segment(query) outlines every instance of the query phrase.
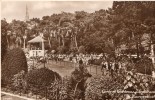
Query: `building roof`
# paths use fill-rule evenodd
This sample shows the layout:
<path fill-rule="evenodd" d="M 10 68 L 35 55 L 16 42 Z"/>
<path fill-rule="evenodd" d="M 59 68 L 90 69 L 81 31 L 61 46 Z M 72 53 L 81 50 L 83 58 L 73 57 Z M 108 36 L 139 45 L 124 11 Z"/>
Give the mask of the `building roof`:
<path fill-rule="evenodd" d="M 38 43 L 43 41 L 46 42 L 48 41 L 44 39 L 40 36 L 38 36 L 36 37 L 31 40 L 27 42 L 30 43 Z"/>

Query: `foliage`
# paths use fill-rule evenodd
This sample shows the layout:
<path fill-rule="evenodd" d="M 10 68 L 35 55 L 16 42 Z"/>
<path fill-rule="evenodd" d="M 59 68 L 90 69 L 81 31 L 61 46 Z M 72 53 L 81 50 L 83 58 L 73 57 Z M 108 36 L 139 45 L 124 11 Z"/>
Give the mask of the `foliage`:
<path fill-rule="evenodd" d="M 50 88 L 48 88 L 49 95 L 48 96 L 49 99 L 55 99 L 58 98 L 56 99 L 68 100 L 68 98 L 67 98 L 69 94 L 67 94 L 67 87 L 69 84 L 69 77 L 63 77 L 62 81 L 55 81 L 51 84 Z M 56 94 L 58 95 L 55 95 Z"/>
<path fill-rule="evenodd" d="M 81 65 L 80 65 L 81 67 L 75 69 L 71 74 L 71 76 L 69 82 L 67 86 L 67 89 L 68 99 L 72 99 L 70 100 L 75 99 L 84 99 L 84 95 L 86 87 L 86 82 L 88 78 L 92 76 L 93 75 L 89 74 L 88 70 L 83 67 L 85 66 Z"/>
<path fill-rule="evenodd" d="M 113 79 L 110 75 L 109 77 L 110 74 L 106 74 L 108 75 L 100 77 L 95 77 L 91 79 L 90 83 L 88 85 L 86 90 L 85 97 L 87 100 L 89 99 L 90 100 L 95 100 L 93 99 L 99 100 L 106 99 L 106 97 L 105 99 L 106 95 L 109 95 L 107 94 L 103 94 L 104 91 L 112 91 L 119 90 L 123 90 L 124 86 L 123 88 L 124 85 L 122 84 L 124 80 L 123 76 L 119 75 L 120 76 L 116 75 L 115 76 Z M 110 97 L 113 96 L 109 94 Z"/>
<path fill-rule="evenodd" d="M 84 46 L 80 46 L 78 52 L 84 54 L 85 52 L 85 47 Z"/>
<path fill-rule="evenodd" d="M 152 75 L 152 71 L 154 71 L 155 70 L 151 61 L 149 58 L 144 58 L 140 59 L 135 65 L 135 68 L 138 73 L 147 74 L 148 75 Z"/>
<path fill-rule="evenodd" d="M 76 47 L 72 47 L 71 49 L 70 47 L 70 52 L 76 54 L 74 53 L 78 53 L 78 49 Z"/>
<path fill-rule="evenodd" d="M 15 74 L 12 80 L 13 81 L 12 86 L 13 86 L 12 89 L 14 89 L 18 91 L 25 90 L 26 90 L 27 84 L 25 80 L 25 75 L 26 75 L 25 71 L 21 70 L 23 71 L 18 72 L 20 73 Z"/>
<path fill-rule="evenodd" d="M 155 80 L 154 78 L 148 75 L 140 74 L 134 73 L 136 72 L 129 71 L 127 72 L 122 69 L 119 74 L 114 73 L 114 75 L 115 76 L 111 77 L 110 72 L 106 72 L 106 75 L 99 77 L 97 76 L 92 78 L 90 82 L 87 86 L 85 94 L 85 99 L 90 100 L 97 100 L 114 99 L 127 99 L 122 94 L 116 93 L 105 93 L 105 91 L 133 91 L 128 88 L 130 83 L 131 87 L 133 87 L 134 91 L 153 91 L 154 89 L 153 90 Z M 136 95 L 138 94 L 133 94 Z M 143 93 L 142 95 L 144 95 Z"/>
<path fill-rule="evenodd" d="M 6 39 L 7 34 L 8 24 L 5 20 L 1 20 L 1 31 L 2 29 L 1 34 L 2 32 L 1 37 L 1 47 L 4 47 L 2 48 L 1 49 L 1 57 L 2 57 L 1 61 L 3 61 L 5 53 L 7 52 L 7 37 Z"/>
<path fill-rule="evenodd" d="M 61 78 L 61 76 L 57 73 L 47 68 L 42 68 L 40 69 L 32 70 L 29 72 L 28 73 L 26 76 L 27 85 L 28 84 L 32 85 L 31 84 L 33 85 L 31 86 L 35 85 L 38 86 L 36 85 L 41 86 L 50 86 L 51 84 L 52 83 L 56 80 L 60 80 Z"/>
<path fill-rule="evenodd" d="M 103 61 L 103 59 L 95 59 L 93 63 L 95 65 L 101 65 L 101 64 Z"/>
<path fill-rule="evenodd" d="M 77 11 L 75 12 L 76 14 L 75 18 L 78 19 L 76 20 L 84 18 L 87 14 L 87 12 L 83 11 Z"/>
<path fill-rule="evenodd" d="M 4 57 L 4 61 L 3 59 L 1 70 L 2 74 L 2 78 L 3 82 L 5 82 L 6 85 L 10 83 L 11 82 L 14 75 L 18 73 L 22 70 L 26 72 L 27 74 L 28 68 L 26 58 L 24 53 L 22 49 L 20 48 L 14 48 L 14 49 L 7 51 L 6 55 Z"/>
<path fill-rule="evenodd" d="M 78 47 L 82 45 L 85 47 L 85 51 L 88 53 L 94 52 L 99 53 L 103 53 L 103 52 L 112 54 L 119 50 L 123 49 L 121 45 L 125 45 L 128 51 L 128 49 L 136 50 L 136 52 L 138 56 L 142 54 L 145 50 L 145 48 L 144 44 L 148 46 L 150 46 L 150 42 L 154 42 L 155 38 L 155 28 L 154 24 L 155 24 L 154 14 L 155 10 L 154 8 L 155 3 L 151 1 L 152 2 L 142 1 L 137 2 L 133 1 L 114 1 L 113 4 L 112 8 L 108 8 L 107 10 L 101 9 L 93 13 L 89 13 L 84 11 L 75 11 L 75 13 L 71 13 L 63 12 L 59 14 L 52 14 L 51 16 L 47 15 L 48 16 L 43 16 L 42 19 L 34 18 L 30 19 L 30 21 L 26 23 L 22 21 L 14 20 L 10 23 L 8 23 L 12 31 L 11 33 L 15 32 L 16 33 L 22 37 L 24 36 L 25 30 L 26 30 L 30 31 L 26 34 L 27 36 L 27 40 L 31 39 L 34 35 L 38 35 L 40 32 L 45 33 L 45 37 L 49 39 L 50 43 L 55 45 L 53 46 L 51 45 L 52 50 L 57 48 L 57 47 L 66 46 L 68 51 L 72 49 L 72 47 L 75 47 L 80 48 Z M 58 42 L 53 42 L 53 38 L 50 38 L 49 37 L 52 32 L 50 31 L 54 31 L 57 35 L 54 39 Z M 2 32 L 4 28 L 8 30 L 2 20 Z M 144 38 L 144 34 L 149 35 L 148 39 Z M 69 37 L 65 34 L 68 34 L 69 32 Z M 72 46 L 75 42 L 76 46 L 74 45 Z M 67 36 L 66 38 L 65 35 Z"/>
<path fill-rule="evenodd" d="M 2 57 L 1 61 L 3 61 L 4 57 L 5 53 L 6 55 L 7 49 L 7 42 L 6 35 L 3 35 L 2 33 L 1 38 L 1 48 L 2 46 L 1 51 L 1 57 Z"/>
<path fill-rule="evenodd" d="M 139 55 L 143 52 L 141 51 L 140 51 L 142 47 L 145 47 L 142 44 L 143 41 L 145 41 L 145 39 L 143 39 L 143 34 L 152 34 L 153 30 L 147 31 L 151 26 L 152 28 L 152 24 L 150 24 L 149 23 L 148 19 L 151 19 L 154 17 L 154 14 L 152 14 L 155 10 L 153 6 L 154 6 L 155 3 L 153 2 L 148 2 L 144 1 L 140 2 L 135 2 L 127 1 L 123 2 L 119 1 L 115 1 L 113 4 L 113 11 L 111 11 L 111 16 L 110 14 L 111 21 L 109 22 L 113 23 L 112 25 L 113 35 L 115 39 L 120 41 L 115 41 L 115 43 L 117 46 L 121 43 L 125 44 L 130 48 L 134 46 L 134 49 L 136 49 L 137 56 L 139 57 Z M 152 37 L 151 41 L 152 39 L 153 41 L 153 36 L 150 35 Z M 152 19 L 152 22 L 152 23 L 154 22 Z M 145 44 L 146 46 L 146 43 Z"/>
<path fill-rule="evenodd" d="M 57 51 L 59 52 L 57 53 L 63 54 L 67 52 L 68 50 L 68 48 L 64 46 L 59 46 L 61 47 L 58 47 Z"/>
<path fill-rule="evenodd" d="M 52 40 L 50 41 L 51 43 L 51 50 L 57 50 L 57 49 L 59 46 L 59 42 L 56 40 Z"/>

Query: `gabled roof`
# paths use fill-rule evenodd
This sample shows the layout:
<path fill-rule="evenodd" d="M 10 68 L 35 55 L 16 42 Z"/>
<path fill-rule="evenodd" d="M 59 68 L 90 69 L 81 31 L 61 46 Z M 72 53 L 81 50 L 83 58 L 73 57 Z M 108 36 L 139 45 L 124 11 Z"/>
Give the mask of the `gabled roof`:
<path fill-rule="evenodd" d="M 38 36 L 36 37 L 31 40 L 27 42 L 30 43 L 38 43 L 43 41 L 46 42 L 48 41 L 44 39 L 40 36 Z"/>

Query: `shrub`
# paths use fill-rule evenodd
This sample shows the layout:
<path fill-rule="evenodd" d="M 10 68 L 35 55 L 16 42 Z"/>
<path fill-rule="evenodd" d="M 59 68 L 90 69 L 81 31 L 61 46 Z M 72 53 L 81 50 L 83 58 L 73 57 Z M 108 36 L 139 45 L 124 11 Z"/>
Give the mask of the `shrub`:
<path fill-rule="evenodd" d="M 93 64 L 96 65 L 101 65 L 101 64 L 103 60 L 101 59 L 96 59 Z"/>
<path fill-rule="evenodd" d="M 68 48 L 64 46 L 61 46 L 57 48 L 58 53 L 63 54 L 67 52 L 68 50 Z"/>
<path fill-rule="evenodd" d="M 59 84 L 61 79 L 61 76 L 57 73 L 47 68 L 41 68 L 39 69 L 31 70 L 26 76 L 27 87 L 28 85 L 27 89 L 30 89 L 32 93 L 39 95 L 43 97 L 45 97 L 45 94 L 46 96 L 47 98 L 51 98 L 51 94 L 53 94 L 52 92 L 58 89 Z M 54 93 L 58 94 L 57 91 Z M 48 95 L 47 96 L 46 94 L 48 91 Z M 54 84 L 54 88 L 53 86 Z"/>
<path fill-rule="evenodd" d="M 80 46 L 78 52 L 84 54 L 85 52 L 85 47 L 84 46 Z"/>
<path fill-rule="evenodd" d="M 57 100 L 55 99 L 59 100 L 61 99 L 62 100 L 69 100 L 67 96 L 68 95 L 70 94 L 67 94 L 67 88 L 69 84 L 69 79 L 70 81 L 69 77 L 64 77 L 62 81 L 55 81 L 55 82 L 51 84 L 50 88 L 48 88 L 48 92 L 50 92 L 48 94 L 50 95 L 47 96 L 49 100 Z"/>
<path fill-rule="evenodd" d="M 23 71 L 18 72 L 20 73 L 15 74 L 12 80 L 13 81 L 12 85 L 12 89 L 19 91 L 24 90 L 26 90 L 27 85 L 25 79 L 25 74 L 26 76 L 25 71 L 21 70 Z"/>
<path fill-rule="evenodd" d="M 107 93 L 108 94 L 104 93 L 104 94 L 101 92 L 106 91 L 112 91 L 119 90 L 123 90 L 124 85 L 123 84 L 124 78 L 120 75 L 117 76 L 116 74 L 114 78 L 113 76 L 113 78 L 109 76 L 109 74 L 108 74 L 105 76 L 100 77 L 96 76 L 98 77 L 93 77 L 90 81 L 90 82 L 87 87 L 86 90 L 85 95 L 85 99 L 88 100 L 104 100 L 108 99 L 105 97 L 109 97 L 108 100 L 111 96 L 112 98 L 112 95 Z"/>
<path fill-rule="evenodd" d="M 2 80 L 4 83 L 2 84 L 10 84 L 12 79 L 14 75 L 18 73 L 22 70 L 26 72 L 28 71 L 27 60 L 26 62 L 26 57 L 22 49 L 18 48 L 15 48 L 13 49 L 9 51 L 8 50 L 4 57 L 2 64 L 2 69 L 1 67 L 2 73 Z"/>
<path fill-rule="evenodd" d="M 150 60 L 147 58 L 143 58 L 138 61 L 137 62 L 135 65 L 135 68 L 138 73 L 146 74 L 151 75 L 152 75 L 152 71 L 154 70 L 153 65 L 151 61 L 152 60 Z"/>
<path fill-rule="evenodd" d="M 47 68 L 39 68 L 41 69 L 31 70 L 26 76 L 26 77 L 27 84 L 37 85 L 36 86 L 38 85 L 39 86 L 50 86 L 55 80 L 56 79 L 60 80 L 61 78 L 61 76 L 57 73 Z"/>

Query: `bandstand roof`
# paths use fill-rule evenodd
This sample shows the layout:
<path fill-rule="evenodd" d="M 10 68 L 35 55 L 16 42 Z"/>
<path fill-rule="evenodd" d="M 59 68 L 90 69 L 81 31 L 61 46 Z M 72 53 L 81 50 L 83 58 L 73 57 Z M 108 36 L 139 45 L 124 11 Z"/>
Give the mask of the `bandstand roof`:
<path fill-rule="evenodd" d="M 48 41 L 44 39 L 40 36 L 38 36 L 36 37 L 31 40 L 27 42 L 30 43 L 38 43 L 43 41 L 46 42 Z"/>

